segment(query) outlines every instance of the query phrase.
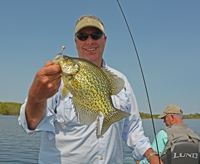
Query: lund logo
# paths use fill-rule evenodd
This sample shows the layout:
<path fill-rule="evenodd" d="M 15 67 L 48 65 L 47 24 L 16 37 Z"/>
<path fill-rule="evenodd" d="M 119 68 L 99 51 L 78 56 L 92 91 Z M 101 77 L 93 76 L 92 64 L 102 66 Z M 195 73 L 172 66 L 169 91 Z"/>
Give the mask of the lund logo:
<path fill-rule="evenodd" d="M 177 158 L 186 158 L 187 157 L 197 159 L 198 157 L 198 153 L 174 153 L 174 159 Z"/>

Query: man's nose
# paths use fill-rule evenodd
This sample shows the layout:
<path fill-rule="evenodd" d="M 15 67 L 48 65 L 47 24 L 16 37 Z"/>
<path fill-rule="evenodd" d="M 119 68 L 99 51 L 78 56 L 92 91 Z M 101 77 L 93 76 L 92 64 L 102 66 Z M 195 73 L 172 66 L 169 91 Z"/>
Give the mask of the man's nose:
<path fill-rule="evenodd" d="M 93 44 L 94 42 L 95 41 L 91 38 L 90 34 L 86 42 L 86 44 Z"/>

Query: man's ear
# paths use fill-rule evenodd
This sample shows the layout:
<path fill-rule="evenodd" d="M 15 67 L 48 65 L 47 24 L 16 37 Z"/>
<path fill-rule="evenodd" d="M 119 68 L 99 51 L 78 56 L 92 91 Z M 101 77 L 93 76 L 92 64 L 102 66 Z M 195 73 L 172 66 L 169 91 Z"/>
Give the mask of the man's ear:
<path fill-rule="evenodd" d="M 171 114 L 171 115 L 173 122 L 176 118 L 174 114 Z"/>

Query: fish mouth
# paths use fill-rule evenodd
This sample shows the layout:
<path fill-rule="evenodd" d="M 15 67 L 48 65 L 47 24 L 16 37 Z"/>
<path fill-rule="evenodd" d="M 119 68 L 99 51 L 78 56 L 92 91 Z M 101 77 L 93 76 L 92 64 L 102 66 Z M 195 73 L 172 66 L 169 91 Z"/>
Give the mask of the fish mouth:
<path fill-rule="evenodd" d="M 59 64 L 57 63 L 61 60 L 63 60 L 63 55 L 64 54 L 60 53 L 58 54 L 54 57 L 54 58 L 52 62 L 54 64 Z"/>

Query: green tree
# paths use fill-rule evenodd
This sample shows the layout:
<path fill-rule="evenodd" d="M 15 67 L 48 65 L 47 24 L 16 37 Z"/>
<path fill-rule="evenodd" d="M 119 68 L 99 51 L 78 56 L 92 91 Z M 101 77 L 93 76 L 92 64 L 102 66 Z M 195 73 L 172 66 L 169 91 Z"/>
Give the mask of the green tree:
<path fill-rule="evenodd" d="M 4 104 L 1 105 L 0 113 L 3 115 L 9 115 L 11 109 L 6 105 Z"/>

